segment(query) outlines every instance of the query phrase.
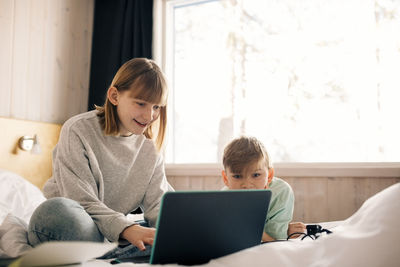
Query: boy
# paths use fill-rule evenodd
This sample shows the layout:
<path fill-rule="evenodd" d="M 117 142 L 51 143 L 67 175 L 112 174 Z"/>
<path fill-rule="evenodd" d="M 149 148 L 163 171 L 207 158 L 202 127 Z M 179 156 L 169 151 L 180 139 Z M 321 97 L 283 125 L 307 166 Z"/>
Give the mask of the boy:
<path fill-rule="evenodd" d="M 262 143 L 255 138 L 251 137 L 240 137 L 230 142 L 224 149 L 222 178 L 225 185 L 224 189 L 268 189 L 272 191 L 272 195 L 262 237 L 262 241 L 273 241 L 279 239 L 286 239 L 291 233 L 298 232 L 305 232 L 306 227 L 302 222 L 289 223 L 292 219 L 294 203 L 294 195 L 290 185 L 281 179 L 274 176 L 274 170 L 270 161 L 268 153 Z"/>

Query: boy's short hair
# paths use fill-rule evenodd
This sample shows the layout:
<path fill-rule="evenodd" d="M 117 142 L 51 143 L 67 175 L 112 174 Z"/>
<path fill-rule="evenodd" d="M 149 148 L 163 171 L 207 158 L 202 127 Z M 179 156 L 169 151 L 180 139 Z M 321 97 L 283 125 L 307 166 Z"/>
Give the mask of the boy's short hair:
<path fill-rule="evenodd" d="M 264 146 L 257 138 L 251 137 L 242 136 L 233 140 L 225 147 L 223 157 L 223 165 L 225 169 L 229 168 L 233 173 L 239 173 L 243 171 L 247 168 L 249 164 L 256 162 L 260 160 L 264 160 L 269 169 L 273 167 L 270 161 L 270 158 Z"/>

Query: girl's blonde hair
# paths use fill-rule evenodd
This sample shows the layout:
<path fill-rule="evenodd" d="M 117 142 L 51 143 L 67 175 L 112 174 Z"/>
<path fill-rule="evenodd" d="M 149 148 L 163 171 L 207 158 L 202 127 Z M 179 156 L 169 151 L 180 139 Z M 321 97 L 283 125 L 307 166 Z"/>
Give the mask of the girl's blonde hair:
<path fill-rule="evenodd" d="M 167 118 L 167 113 L 166 109 L 168 90 L 166 80 L 161 70 L 154 61 L 146 58 L 135 58 L 128 61 L 121 66 L 114 77 L 110 86 L 110 87 L 114 87 L 120 92 L 130 90 L 132 91 L 132 97 L 143 100 L 150 103 L 155 103 L 160 105 L 160 112 L 159 119 L 148 127 L 143 134 L 149 139 L 153 139 L 155 130 L 157 133 L 155 143 L 159 152 L 162 148 L 166 134 Z M 119 119 L 117 113 L 117 107 L 112 104 L 107 97 L 103 106 L 95 106 L 99 114 L 97 114 L 100 118 L 100 123 L 105 135 L 119 135 Z"/>
<path fill-rule="evenodd" d="M 233 140 L 226 146 L 224 150 L 223 161 L 223 165 L 225 169 L 229 168 L 233 173 L 240 173 L 246 169 L 251 164 L 259 161 L 264 160 L 269 169 L 272 168 L 270 158 L 263 144 L 257 138 L 251 137 L 242 136 Z"/>

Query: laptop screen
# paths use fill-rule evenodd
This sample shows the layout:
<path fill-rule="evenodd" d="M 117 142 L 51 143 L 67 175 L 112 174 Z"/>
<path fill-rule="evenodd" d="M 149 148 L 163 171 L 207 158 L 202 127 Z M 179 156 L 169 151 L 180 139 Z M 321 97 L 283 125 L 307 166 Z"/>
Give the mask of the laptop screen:
<path fill-rule="evenodd" d="M 187 265 L 201 264 L 213 259 L 226 255 L 260 244 L 271 195 L 270 190 L 229 190 L 225 191 L 187 191 L 169 192 L 164 195 L 158 219 L 156 235 L 152 250 L 150 264 L 160 264 L 175 263 Z"/>

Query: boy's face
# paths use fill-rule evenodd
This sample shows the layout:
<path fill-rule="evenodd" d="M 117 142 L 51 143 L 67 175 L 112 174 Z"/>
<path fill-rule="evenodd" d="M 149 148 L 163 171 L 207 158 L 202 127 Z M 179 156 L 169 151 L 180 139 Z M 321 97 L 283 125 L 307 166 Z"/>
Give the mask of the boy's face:
<path fill-rule="evenodd" d="M 223 180 L 226 186 L 230 189 L 267 189 L 270 182 L 271 182 L 273 175 L 273 169 L 268 170 L 268 168 L 264 160 L 260 160 L 260 161 L 250 164 L 247 169 L 239 173 L 233 173 L 230 168 L 226 168 L 225 171 L 222 171 Z"/>

